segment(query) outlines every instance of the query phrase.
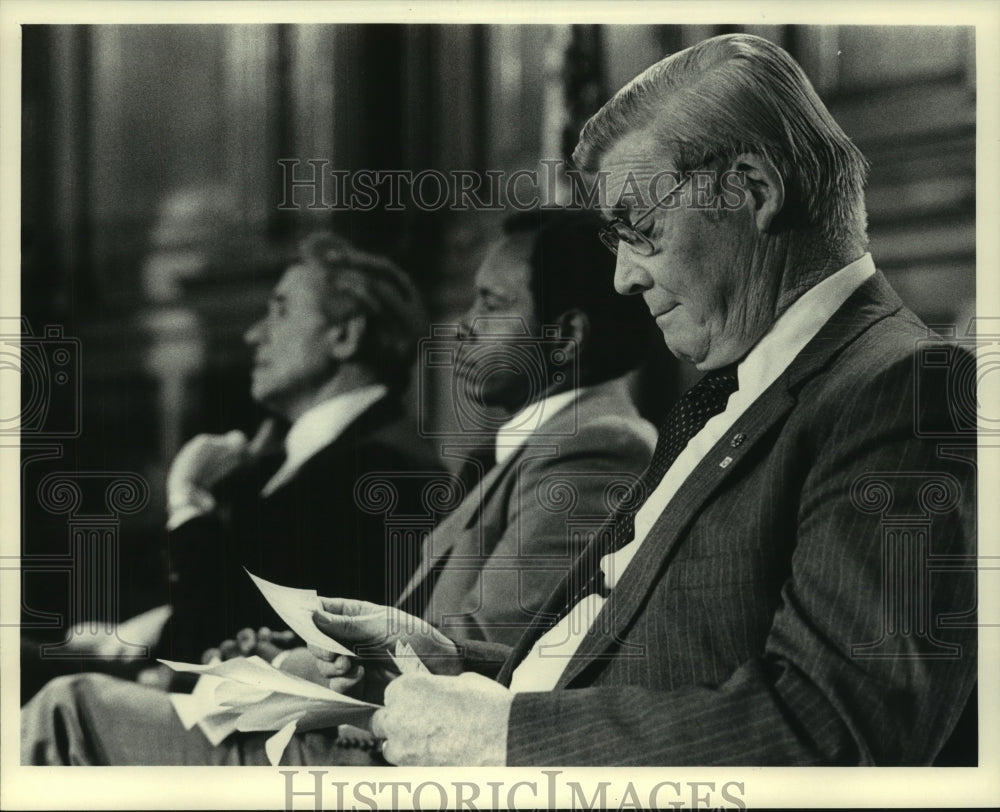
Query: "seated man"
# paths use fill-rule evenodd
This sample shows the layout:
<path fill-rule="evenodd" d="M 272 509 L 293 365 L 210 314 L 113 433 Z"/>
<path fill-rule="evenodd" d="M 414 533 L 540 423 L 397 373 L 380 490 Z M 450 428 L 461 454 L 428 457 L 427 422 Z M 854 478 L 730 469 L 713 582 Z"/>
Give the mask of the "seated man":
<path fill-rule="evenodd" d="M 974 688 L 976 674 L 975 573 L 949 572 L 918 578 L 930 555 L 971 562 L 975 553 L 975 446 L 959 446 L 944 386 L 915 378 L 926 327 L 899 300 L 866 252 L 865 160 L 829 114 L 797 64 L 782 49 L 756 36 L 726 35 L 707 40 L 655 64 L 621 91 L 585 126 L 573 158 L 581 169 L 605 174 L 605 242 L 618 257 L 614 284 L 621 294 L 641 295 L 670 349 L 706 374 L 666 415 L 644 485 L 652 490 L 637 512 L 622 508 L 587 548 L 514 647 L 482 641 L 456 643 L 428 624 L 397 616 L 400 610 L 336 598 L 314 615 L 317 627 L 343 644 L 393 646 L 393 629 L 412 629 L 405 637 L 433 673 L 395 674 L 375 658 L 337 657 L 323 667 L 333 687 L 385 702 L 371 719 L 386 762 L 404 765 L 926 765 L 939 755 Z M 96 677 L 47 688 L 24 712 L 22 760 L 26 763 L 136 763 L 119 738 L 148 715 L 143 688 Z M 261 763 L 264 735 L 235 736 L 214 749 L 165 716 L 165 697 L 156 708 L 157 742 L 169 742 L 170 762 Z M 334 737 L 318 732 L 293 737 L 285 763 L 330 764 L 340 760 Z M 953 439 L 945 454 L 933 439 L 945 432 Z"/>
<path fill-rule="evenodd" d="M 499 423 L 495 444 L 497 464 L 427 539 L 420 568 L 403 591 L 399 603 L 461 638 L 515 643 L 586 543 L 585 529 L 602 520 L 649 464 L 656 430 L 637 414 L 622 376 L 641 361 L 655 336 L 635 299 L 608 297 L 613 260 L 596 237 L 600 221 L 592 214 L 537 210 L 512 217 L 476 275 L 476 297 L 460 328 L 461 345 L 453 371 L 468 409 L 481 420 L 468 427 L 475 437 Z M 233 640 L 222 643 L 221 657 L 254 653 L 301 675 L 320 678 L 312 658 L 302 652 L 281 653 L 277 636 L 244 630 Z M 163 745 L 149 752 L 159 758 L 172 758 Z M 525 368 L 524 357 L 541 360 L 541 368 Z M 461 456 L 469 447 L 458 442 L 453 452 Z M 124 695 L 114 702 L 127 707 Z M 149 729 L 152 715 L 142 722 Z"/>
<path fill-rule="evenodd" d="M 646 467 L 655 442 L 655 429 L 637 414 L 622 376 L 642 360 L 655 337 L 637 299 L 607 296 L 614 260 L 597 239 L 598 218 L 591 214 L 552 210 L 520 213 L 511 218 L 475 276 L 475 299 L 460 328 L 461 346 L 452 370 L 460 385 L 455 397 L 465 401 L 466 427 L 475 437 L 497 425 L 493 468 L 426 540 L 420 566 L 396 604 L 456 638 L 515 643 L 582 550 L 588 528 L 593 532 Z M 255 653 L 270 660 L 276 654 L 272 638 L 256 649 L 254 630 L 242 630 L 238 640 L 224 642 L 221 657 Z M 467 450 L 460 444 L 450 452 L 460 456 Z M 551 328 L 543 339 L 543 324 Z"/>
<path fill-rule="evenodd" d="M 283 442 L 269 448 L 268 423 L 251 443 L 237 431 L 221 437 L 204 435 L 194 438 L 178 453 L 168 477 L 170 551 L 174 614 L 160 647 L 166 657 L 198 658 L 203 650 L 241 627 L 278 623 L 242 569 L 287 585 L 317 587 L 330 593 L 392 601 L 409 572 L 389 571 L 415 560 L 417 550 L 388 550 L 381 517 L 363 510 L 355 501 L 355 484 L 367 473 L 383 473 L 398 486 L 401 511 L 420 509 L 419 478 L 392 478 L 398 472 L 444 472 L 439 461 L 420 441 L 398 398 L 407 385 L 423 323 L 421 302 L 409 279 L 387 259 L 363 252 L 330 235 L 315 234 L 301 245 L 299 261 L 288 268 L 271 295 L 266 316 L 247 331 L 246 342 L 253 351 L 252 396 L 290 427 Z"/>
<path fill-rule="evenodd" d="M 25 699 L 52 677 L 83 666 L 134 677 L 149 661 L 116 659 L 137 644 L 156 647 L 157 654 L 171 659 L 198 659 L 203 651 L 241 627 L 280 624 L 242 569 L 288 585 L 318 587 L 331 593 L 392 602 L 412 572 L 420 549 L 387 550 L 383 520 L 356 503 L 355 484 L 367 474 L 384 474 L 399 491 L 399 511 L 421 511 L 421 489 L 426 481 L 400 472 L 445 476 L 442 464 L 405 415 L 400 396 L 408 383 L 424 321 L 423 305 L 410 279 L 389 260 L 357 249 L 333 234 L 315 233 L 300 244 L 298 259 L 287 269 L 272 292 L 266 315 L 246 332 L 245 341 L 253 352 L 251 396 L 272 414 L 251 441 L 237 430 L 223 436 L 199 435 L 188 442 L 175 457 L 168 476 L 168 557 L 170 606 L 156 608 L 120 624 L 114 634 L 97 636 L 81 653 L 86 659 L 41 660 L 37 643 L 22 640 L 22 692 Z"/>

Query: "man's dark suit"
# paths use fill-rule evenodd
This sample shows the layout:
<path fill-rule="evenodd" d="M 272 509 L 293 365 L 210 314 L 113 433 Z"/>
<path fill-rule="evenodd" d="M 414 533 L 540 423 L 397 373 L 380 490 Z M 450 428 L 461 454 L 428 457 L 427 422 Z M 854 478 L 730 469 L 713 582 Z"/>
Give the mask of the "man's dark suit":
<path fill-rule="evenodd" d="M 976 679 L 975 575 L 941 571 L 920 582 L 920 562 L 975 554 L 976 488 L 974 447 L 938 451 L 936 442 L 917 438 L 914 426 L 948 423 L 946 391 L 915 387 L 918 343 L 928 332 L 878 274 L 861 287 L 695 469 L 653 527 L 553 691 L 515 696 L 508 729 L 508 765 L 837 764 L 921 765 L 931 763 L 961 713 Z M 545 627 L 541 618 L 512 651 L 469 642 L 468 665 L 505 683 Z M 564 583 L 542 610 L 555 615 L 567 601 Z M 886 587 L 887 572 L 912 579 L 901 589 Z M 909 619 L 916 624 L 888 633 L 887 624 Z M 497 675 L 495 661 L 510 653 Z"/>
<path fill-rule="evenodd" d="M 274 467 L 240 469 L 216 487 L 218 510 L 186 522 L 171 532 L 169 540 L 173 575 L 171 601 L 176 610 L 160 648 L 174 658 L 197 658 L 206 647 L 216 645 L 242 627 L 284 626 L 263 599 L 242 568 L 283 585 L 314 588 L 321 594 L 391 603 L 416 561 L 418 539 L 413 540 L 413 549 L 387 551 L 384 517 L 361 509 L 355 499 L 356 484 L 367 475 L 382 472 L 394 483 L 400 500 L 395 510 L 417 515 L 423 510 L 419 493 L 427 481 L 411 474 L 422 472 L 443 476 L 442 466 L 418 440 L 414 428 L 402 419 L 402 407 L 393 399 L 382 399 L 365 411 L 331 443 L 307 460 L 291 479 L 266 496 L 259 495 Z"/>

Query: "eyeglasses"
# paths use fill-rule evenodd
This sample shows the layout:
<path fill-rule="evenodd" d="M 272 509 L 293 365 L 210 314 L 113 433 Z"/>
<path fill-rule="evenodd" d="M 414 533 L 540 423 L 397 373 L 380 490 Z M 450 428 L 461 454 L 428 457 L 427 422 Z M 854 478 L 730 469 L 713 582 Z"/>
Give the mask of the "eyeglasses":
<path fill-rule="evenodd" d="M 686 175 L 681 181 L 656 202 L 633 223 L 621 218 L 617 217 L 601 228 L 598 235 L 602 242 L 613 254 L 617 255 L 620 241 L 624 241 L 630 249 L 642 256 L 652 256 L 657 250 L 656 246 L 644 235 L 637 231 L 638 226 L 645 220 L 660 206 L 670 198 L 688 182 L 690 176 Z"/>

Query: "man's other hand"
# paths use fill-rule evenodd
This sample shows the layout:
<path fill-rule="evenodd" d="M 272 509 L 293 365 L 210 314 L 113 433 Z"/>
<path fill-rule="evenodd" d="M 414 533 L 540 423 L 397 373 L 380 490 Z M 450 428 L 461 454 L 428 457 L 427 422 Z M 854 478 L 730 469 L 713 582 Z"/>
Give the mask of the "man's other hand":
<path fill-rule="evenodd" d="M 202 654 L 202 663 L 209 663 L 215 660 L 226 660 L 240 656 L 246 657 L 258 656 L 271 664 L 281 653 L 295 647 L 299 641 L 294 632 L 288 631 L 272 632 L 268 627 L 263 627 L 256 631 L 250 628 L 241 629 L 234 638 L 225 640 L 216 648 L 210 648 Z"/>
<path fill-rule="evenodd" d="M 372 734 L 384 740 L 382 755 L 390 763 L 402 766 L 504 766 L 506 762 L 507 726 L 514 694 L 494 681 L 480 675 L 468 673 L 457 676 L 438 676 L 425 673 L 411 673 L 399 677 L 386 687 L 383 707 L 374 713 L 371 722 Z"/>
<path fill-rule="evenodd" d="M 172 514 L 192 507 L 209 511 L 214 505 L 210 492 L 211 487 L 240 465 L 247 457 L 248 438 L 242 432 L 234 430 L 224 435 L 201 434 L 193 438 L 182 447 L 171 464 L 167 479 L 168 505 Z"/>
<path fill-rule="evenodd" d="M 265 626 L 257 631 L 247 628 L 240 630 L 233 639 L 227 639 L 216 648 L 210 648 L 203 653 L 201 660 L 204 665 L 237 657 L 259 656 L 280 670 L 327 687 L 329 679 L 318 669 L 317 661 L 300 642 L 299 638 L 292 631 L 283 631 L 273 632 Z"/>
<path fill-rule="evenodd" d="M 459 674 L 462 668 L 461 658 L 454 642 L 425 621 L 394 608 L 363 601 L 322 597 L 323 610 L 314 612 L 313 621 L 317 628 L 329 637 L 355 650 L 358 656 L 354 658 L 322 650 L 310 645 L 309 650 L 318 661 L 319 670 L 328 677 L 331 689 L 343 693 L 349 693 L 372 702 L 381 702 L 385 687 L 399 674 L 389 654 L 394 653 L 397 642 L 408 643 L 430 672 L 441 674 Z"/>

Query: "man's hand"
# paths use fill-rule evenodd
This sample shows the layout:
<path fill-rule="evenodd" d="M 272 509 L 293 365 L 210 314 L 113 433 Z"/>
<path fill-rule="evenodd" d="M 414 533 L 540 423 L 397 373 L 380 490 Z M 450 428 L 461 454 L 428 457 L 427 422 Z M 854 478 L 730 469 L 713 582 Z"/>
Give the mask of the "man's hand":
<path fill-rule="evenodd" d="M 280 670 L 324 686 L 328 686 L 329 678 L 320 672 L 317 661 L 300 642 L 296 634 L 290 631 L 273 632 L 265 626 L 255 632 L 249 628 L 241 629 L 234 638 L 225 640 L 216 648 L 210 648 L 203 653 L 201 660 L 204 665 L 237 657 L 259 656 Z"/>
<path fill-rule="evenodd" d="M 374 713 L 371 722 L 372 734 L 384 740 L 382 755 L 390 763 L 402 766 L 505 766 L 509 714 L 514 695 L 508 689 L 481 675 L 467 673 L 455 677 L 412 673 L 398 677 L 385 690 L 384 707 Z"/>
<path fill-rule="evenodd" d="M 215 501 L 210 488 L 250 458 L 259 456 L 276 443 L 280 434 L 276 419 L 267 419 L 261 425 L 253 439 L 249 440 L 242 432 L 235 430 L 223 435 L 202 434 L 193 438 L 182 447 L 172 462 L 167 476 L 168 530 L 174 530 L 186 521 L 215 510 Z"/>
<path fill-rule="evenodd" d="M 173 611 L 171 606 L 163 605 L 142 613 L 118 624 L 113 630 L 109 631 L 104 623 L 79 622 L 73 627 L 67 647 L 70 651 L 97 655 L 108 658 L 118 658 L 127 655 L 138 646 L 145 646 L 152 650 L 159 641 L 166 623 Z"/>
<path fill-rule="evenodd" d="M 357 600 L 322 598 L 323 610 L 314 612 L 313 621 L 317 628 L 331 638 L 356 650 L 358 657 L 352 658 L 322 650 L 310 645 L 309 650 L 318 661 L 319 670 L 329 679 L 329 688 L 342 693 L 349 693 L 372 702 L 381 702 L 385 687 L 399 675 L 388 653 L 394 652 L 397 642 L 408 643 L 430 672 L 441 674 L 459 674 L 463 668 L 456 644 L 427 622 L 394 608 Z"/>
<path fill-rule="evenodd" d="M 216 648 L 210 648 L 202 654 L 202 663 L 209 663 L 215 660 L 227 660 L 238 656 L 247 657 L 257 655 L 271 664 L 279 654 L 296 646 L 298 639 L 294 632 L 288 631 L 272 632 L 268 627 L 262 627 L 256 632 L 250 628 L 241 629 L 234 638 L 225 640 Z"/>
<path fill-rule="evenodd" d="M 223 435 L 199 434 L 184 445 L 175 457 L 170 467 L 167 480 L 168 495 L 172 501 L 188 492 L 198 490 L 208 491 L 212 486 L 242 463 L 247 454 L 248 439 L 242 431 L 235 430 Z"/>

